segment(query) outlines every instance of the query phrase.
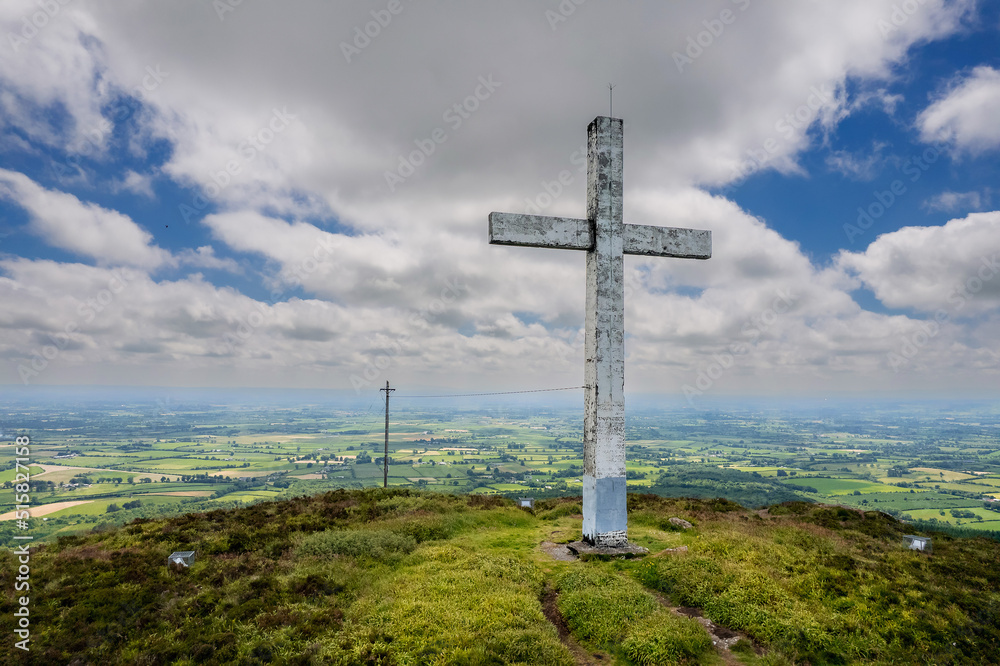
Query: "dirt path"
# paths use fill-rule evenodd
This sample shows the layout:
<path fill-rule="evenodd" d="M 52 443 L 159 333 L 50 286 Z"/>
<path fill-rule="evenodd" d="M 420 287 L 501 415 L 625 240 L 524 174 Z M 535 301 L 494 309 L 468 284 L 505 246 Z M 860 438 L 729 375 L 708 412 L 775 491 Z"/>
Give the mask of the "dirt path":
<path fill-rule="evenodd" d="M 540 549 L 553 559 L 557 561 L 563 561 L 567 562 L 576 560 L 577 558 L 569 549 L 565 544 L 560 544 L 549 541 L 545 541 L 540 544 Z"/>
<path fill-rule="evenodd" d="M 611 663 L 610 656 L 602 653 L 591 653 L 579 644 L 572 636 L 568 627 L 557 606 L 558 593 L 546 584 L 542 600 L 543 612 L 547 618 L 556 628 L 561 642 L 566 646 L 578 666 L 596 666 Z"/>
<path fill-rule="evenodd" d="M 647 589 L 662 606 L 678 615 L 693 619 L 703 626 L 711 639 L 718 655 L 727 666 L 740 666 L 741 663 L 731 651 L 731 646 L 745 636 L 728 628 L 719 626 L 703 616 L 700 609 L 674 606 L 662 593 Z M 546 583 L 541 602 L 545 616 L 556 628 L 561 641 L 571 653 L 576 663 L 581 666 L 591 666 L 597 664 L 609 664 L 612 660 L 609 654 L 592 653 L 577 642 L 570 632 L 568 627 L 557 606 L 558 593 Z M 569 562 L 578 559 L 564 544 L 549 540 L 545 540 L 539 544 L 539 550 L 555 561 Z M 686 546 L 675 549 L 668 549 L 659 554 L 671 552 L 687 552 Z M 558 531 L 550 534 L 549 539 L 560 537 Z"/>
<path fill-rule="evenodd" d="M 709 619 L 704 617 L 700 609 L 687 607 L 674 607 L 665 596 L 658 592 L 649 590 L 656 597 L 660 604 L 674 613 L 694 620 L 701 624 L 709 635 L 717 652 L 726 664 L 732 666 L 740 666 L 741 662 L 731 653 L 731 647 L 742 638 L 747 638 L 736 631 L 715 624 Z"/>

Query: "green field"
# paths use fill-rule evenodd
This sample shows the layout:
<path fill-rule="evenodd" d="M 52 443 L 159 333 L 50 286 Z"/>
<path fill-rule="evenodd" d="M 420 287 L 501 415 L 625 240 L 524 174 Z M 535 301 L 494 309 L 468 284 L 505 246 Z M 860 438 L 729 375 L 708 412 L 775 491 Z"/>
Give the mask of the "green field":
<path fill-rule="evenodd" d="M 231 501 L 252 502 L 260 500 L 267 500 L 276 498 L 280 493 L 272 491 L 247 491 L 243 492 L 236 492 L 230 493 L 220 498 L 211 501 Z"/>
<path fill-rule="evenodd" d="M 856 479 L 807 477 L 799 476 L 791 479 L 782 479 L 782 482 L 792 486 L 809 486 L 817 489 L 820 494 L 832 496 L 849 495 L 856 491 L 863 494 L 872 493 L 890 493 L 895 492 L 908 493 L 909 489 Z"/>
<path fill-rule="evenodd" d="M 980 507 L 969 507 L 963 510 L 969 511 L 982 518 L 981 522 L 974 519 L 952 517 L 950 510 L 944 510 L 944 515 L 941 515 L 941 510 L 933 509 L 923 509 L 907 511 L 906 514 L 914 520 L 931 521 L 953 525 L 961 525 L 969 528 L 991 530 L 1000 530 L 1000 513 L 987 510 Z"/>
<path fill-rule="evenodd" d="M 762 507 L 773 497 L 805 499 L 901 514 L 917 511 L 980 507 L 983 493 L 1000 493 L 1000 448 L 992 430 L 957 430 L 954 421 L 925 419 L 917 429 L 889 423 L 885 413 L 872 418 L 849 411 L 835 422 L 806 416 L 714 413 L 659 410 L 650 413 L 630 412 L 626 422 L 626 466 L 629 491 L 728 497 Z M 214 506 L 237 500 L 244 503 L 338 488 L 381 487 L 383 468 L 373 463 L 356 464 L 353 459 L 363 452 L 378 458 L 383 451 L 382 417 L 376 402 L 365 412 L 312 406 L 235 408 L 219 404 L 172 408 L 168 417 L 140 405 L 108 412 L 101 419 L 63 426 L 58 411 L 38 412 L 37 419 L 50 425 L 34 434 L 33 463 L 99 467 L 98 471 L 65 469 L 37 476 L 37 482 L 52 481 L 33 493 L 33 503 L 96 498 L 104 503 L 153 492 L 199 490 L 220 495 L 205 505 Z M 427 408 L 395 407 L 390 420 L 390 486 L 420 486 L 435 491 L 543 497 L 579 494 L 583 460 L 580 410 L 547 410 L 534 405 L 500 410 L 456 410 L 443 403 Z M 94 481 L 121 478 L 123 483 L 101 483 L 71 489 L 63 485 L 81 473 Z M 53 454 L 75 452 L 76 458 L 53 460 Z M 208 484 L 205 477 L 231 479 L 229 483 Z M 0 496 L 0 509 L 13 501 L 13 495 Z M 937 430 L 949 433 L 945 442 L 935 440 Z M 702 471 L 697 479 L 688 473 L 695 468 Z M 796 490 L 811 486 L 817 493 Z M 155 483 L 138 483 L 145 476 Z"/>
<path fill-rule="evenodd" d="M 107 507 L 113 504 L 120 506 L 125 502 L 139 499 L 143 504 L 158 505 L 178 505 L 187 498 L 170 496 L 138 496 L 130 498 L 126 497 L 118 498 L 96 499 L 90 501 L 86 504 L 68 508 L 46 515 L 45 518 L 50 519 L 76 515 L 83 516 L 97 516 L 107 514 Z M 71 499 L 62 501 L 74 501 Z"/>
<path fill-rule="evenodd" d="M 15 468 L 12 469 L 0 471 L 0 484 L 7 482 L 13 482 L 17 474 L 23 474 L 24 470 L 18 470 Z M 29 478 L 35 478 L 38 474 L 43 472 L 43 468 L 36 465 L 29 465 L 28 472 Z"/>

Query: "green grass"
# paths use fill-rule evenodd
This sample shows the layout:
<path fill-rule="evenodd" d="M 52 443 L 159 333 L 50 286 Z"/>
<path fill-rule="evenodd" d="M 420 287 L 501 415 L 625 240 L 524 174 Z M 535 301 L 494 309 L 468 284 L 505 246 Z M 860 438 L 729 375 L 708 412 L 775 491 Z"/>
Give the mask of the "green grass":
<path fill-rule="evenodd" d="M 0 471 L 0 483 L 6 482 L 8 481 L 13 482 L 18 474 L 23 474 L 24 470 L 18 470 L 15 468 L 12 469 Z M 35 476 L 44 471 L 41 467 L 34 465 L 28 465 L 28 472 L 29 478 L 33 480 Z M 45 480 L 44 476 L 39 480 Z"/>
<path fill-rule="evenodd" d="M 940 509 L 961 508 L 977 506 L 981 506 L 981 500 L 968 499 L 928 490 L 923 492 L 909 493 L 866 493 L 861 496 L 838 496 L 837 501 L 858 506 L 867 499 L 868 504 L 864 505 L 866 509 L 909 511 L 913 509 L 924 509 L 929 508 Z"/>
<path fill-rule="evenodd" d="M 653 596 L 635 581 L 596 562 L 591 567 L 568 570 L 554 579 L 559 595 L 557 605 L 573 634 L 587 643 L 601 649 L 626 656 L 634 663 L 646 665 L 675 664 L 698 658 L 712 649 L 712 641 L 700 625 L 692 620 L 680 617 L 661 606 Z"/>
<path fill-rule="evenodd" d="M 958 480 L 976 479 L 976 475 L 967 474 L 951 470 L 934 468 L 920 467 L 910 469 L 908 476 L 917 479 L 922 479 L 930 476 L 931 482 L 942 481 L 948 482 Z"/>
<path fill-rule="evenodd" d="M 745 632 L 760 651 L 739 652 L 747 664 L 995 663 L 1000 645 L 1000 543 L 983 539 L 959 539 L 935 532 L 933 555 L 906 551 L 901 535 L 915 530 L 883 514 L 799 503 L 782 504 L 759 513 L 725 500 L 695 500 L 629 495 L 630 537 L 653 553 L 641 560 L 555 562 L 538 547 L 542 541 L 567 541 L 580 537 L 580 498 L 540 499 L 532 514 L 503 498 L 396 489 L 338 490 L 313 496 L 299 496 L 292 487 L 288 499 L 219 511 L 202 502 L 197 513 L 114 526 L 102 516 L 100 530 L 37 545 L 32 554 L 32 651 L 21 658 L 22 663 L 204 664 L 571 664 L 575 662 L 543 610 L 555 606 L 575 640 L 610 664 L 720 663 L 701 625 L 677 614 L 665 604 L 694 606 L 719 625 Z M 198 560 L 190 570 L 169 573 L 164 560 L 171 551 L 195 549 Z M 0 597 L 0 613 L 11 616 L 17 604 L 10 586 Z M 3 550 L 0 567 L 14 571 L 16 556 Z M 694 524 L 684 531 L 668 523 L 676 515 Z M 686 545 L 686 553 L 659 552 Z"/>
<path fill-rule="evenodd" d="M 236 491 L 225 495 L 211 501 L 236 501 L 251 502 L 263 499 L 274 499 L 280 494 L 276 491 L 252 490 L 254 491 Z"/>
<path fill-rule="evenodd" d="M 790 478 L 782 478 L 781 481 L 787 485 L 792 486 L 798 485 L 816 488 L 820 494 L 834 496 L 852 494 L 855 490 L 864 493 L 874 493 L 909 492 L 909 488 L 899 488 L 894 486 L 857 479 L 808 477 L 804 476 L 798 476 Z"/>
<path fill-rule="evenodd" d="M 770 509 L 774 519 L 735 514 L 708 517 L 702 510 L 697 534 L 690 538 L 688 556 L 650 559 L 631 566 L 640 581 L 669 595 L 675 603 L 699 607 L 717 624 L 747 632 L 751 637 L 796 662 L 827 663 L 992 663 L 1000 645 L 1000 594 L 996 592 L 1000 577 L 1000 547 L 984 540 L 976 542 L 935 536 L 933 556 L 907 551 L 901 537 L 908 528 L 881 514 L 798 504 Z"/>
<path fill-rule="evenodd" d="M 401 563 L 398 569 L 380 578 L 352 605 L 332 660 L 336 663 L 540 664 L 571 665 L 573 660 L 542 613 L 538 600 L 542 583 L 542 574 L 536 566 L 515 557 L 469 552 L 452 544 L 422 548 Z"/>
<path fill-rule="evenodd" d="M 107 507 L 113 503 L 120 507 L 125 502 L 132 501 L 138 499 L 142 501 L 143 505 L 179 505 L 184 500 L 189 498 L 172 496 L 141 496 L 137 494 L 130 498 L 126 496 L 113 498 L 92 500 L 86 504 L 79 505 L 54 512 L 45 516 L 50 519 L 77 515 L 82 516 L 95 516 L 107 513 Z M 59 501 L 77 501 L 69 497 Z"/>
<path fill-rule="evenodd" d="M 977 506 L 962 509 L 971 512 L 983 519 L 982 524 L 972 519 L 964 518 L 960 519 L 963 526 L 974 527 L 981 525 L 983 529 L 992 530 L 1000 529 L 1000 512 L 991 511 Z M 949 510 L 944 510 L 945 516 L 940 516 L 940 510 L 934 509 L 922 509 L 918 510 L 907 511 L 906 514 L 915 520 L 935 520 L 955 525 L 959 524 L 959 519 L 952 516 Z"/>

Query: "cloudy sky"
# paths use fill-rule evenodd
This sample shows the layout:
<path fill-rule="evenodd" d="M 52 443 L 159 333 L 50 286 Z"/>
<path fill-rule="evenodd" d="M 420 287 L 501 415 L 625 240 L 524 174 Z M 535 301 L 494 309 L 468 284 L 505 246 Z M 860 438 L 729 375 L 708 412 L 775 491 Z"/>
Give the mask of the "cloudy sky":
<path fill-rule="evenodd" d="M 487 245 L 487 214 L 493 210 L 584 217 L 586 126 L 609 111 L 608 82 L 614 82 L 614 115 L 625 120 L 625 221 L 713 230 L 714 256 L 708 261 L 636 257 L 626 258 L 627 390 L 691 395 L 868 393 L 994 394 L 1000 382 L 1000 3 L 992 0 L 635 1 L 579 0 L 432 1 L 186 0 L 109 3 L 80 0 L 5 0 L 0 8 L 0 383 L 287 387 L 374 390 L 386 381 L 413 389 L 510 390 L 578 385 L 583 377 L 584 255 L 578 252 Z"/>

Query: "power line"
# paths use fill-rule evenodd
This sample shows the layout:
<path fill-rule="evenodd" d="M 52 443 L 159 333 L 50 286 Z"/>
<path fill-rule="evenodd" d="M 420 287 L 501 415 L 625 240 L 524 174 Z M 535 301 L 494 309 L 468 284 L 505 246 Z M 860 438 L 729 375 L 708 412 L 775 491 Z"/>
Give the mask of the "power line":
<path fill-rule="evenodd" d="M 584 389 L 589 387 L 585 386 L 581 386 L 541 389 L 512 391 L 496 392 L 476 393 L 437 395 L 397 395 L 396 398 L 440 398 L 471 397 L 501 395 L 521 394 L 541 392 L 564 391 L 571 390 Z"/>
<path fill-rule="evenodd" d="M 379 414 L 374 414 L 371 421 L 369 423 L 369 427 L 363 439 L 367 439 L 374 427 L 375 421 Z M 365 416 L 371 413 L 372 408 L 376 402 L 374 399 L 366 411 Z"/>

